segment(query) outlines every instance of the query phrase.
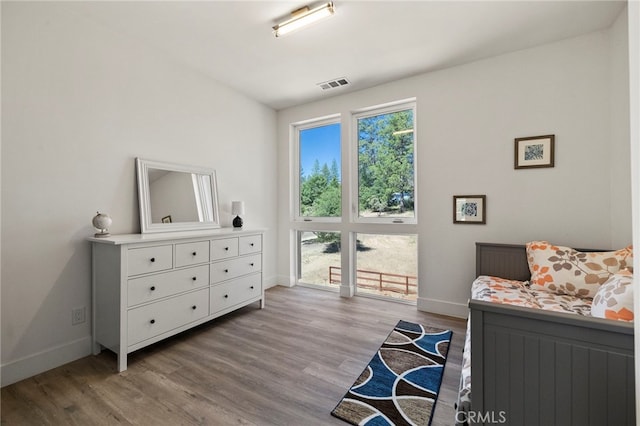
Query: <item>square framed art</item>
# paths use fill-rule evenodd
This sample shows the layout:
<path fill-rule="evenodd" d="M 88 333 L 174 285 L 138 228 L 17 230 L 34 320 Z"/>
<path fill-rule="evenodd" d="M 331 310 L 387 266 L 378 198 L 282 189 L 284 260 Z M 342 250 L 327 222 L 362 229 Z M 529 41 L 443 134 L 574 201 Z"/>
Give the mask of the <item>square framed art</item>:
<path fill-rule="evenodd" d="M 514 157 L 514 169 L 537 168 L 554 167 L 555 134 L 539 136 L 519 138 L 515 138 Z"/>
<path fill-rule="evenodd" d="M 486 224 L 486 195 L 453 195 L 453 224 Z"/>

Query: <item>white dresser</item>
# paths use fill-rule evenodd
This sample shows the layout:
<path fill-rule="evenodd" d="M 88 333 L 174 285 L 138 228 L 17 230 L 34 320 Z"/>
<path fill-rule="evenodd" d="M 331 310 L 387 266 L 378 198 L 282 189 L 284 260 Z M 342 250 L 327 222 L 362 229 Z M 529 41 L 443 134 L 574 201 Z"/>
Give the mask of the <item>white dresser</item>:
<path fill-rule="evenodd" d="M 223 229 L 203 231 L 116 235 L 105 238 L 90 238 L 92 245 L 92 277 L 93 353 L 98 354 L 104 347 L 118 354 L 118 371 L 127 369 L 127 354 L 168 337 L 252 303 L 260 301 L 260 307 L 264 308 L 264 293 L 262 281 L 262 247 L 264 230 Z"/>

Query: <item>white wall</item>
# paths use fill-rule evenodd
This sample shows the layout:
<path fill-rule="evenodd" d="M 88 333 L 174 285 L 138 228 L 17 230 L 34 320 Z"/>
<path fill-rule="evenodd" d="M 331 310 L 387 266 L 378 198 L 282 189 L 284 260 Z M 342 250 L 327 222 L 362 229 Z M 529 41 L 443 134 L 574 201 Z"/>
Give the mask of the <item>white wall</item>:
<path fill-rule="evenodd" d="M 632 174 L 632 199 L 633 241 L 635 247 L 640 247 L 640 2 L 631 0 L 628 4 L 628 45 L 630 107 L 629 107 Z M 635 338 L 636 413 L 640 412 L 640 339 Z M 640 312 L 640 292 L 635 291 L 634 296 L 634 312 Z M 640 270 L 640 256 L 634 256 L 634 271 Z M 635 315 L 635 330 L 640 330 L 640 315 Z"/>
<path fill-rule="evenodd" d="M 611 150 L 616 149 L 616 158 L 628 157 L 628 141 L 623 133 L 611 138 L 612 102 L 620 103 L 622 96 L 612 96 L 611 82 L 621 70 L 611 65 L 611 34 L 606 30 L 457 67 L 405 79 L 371 89 L 335 97 L 278 112 L 279 164 L 289 162 L 289 123 L 336 113 L 344 115 L 342 135 L 350 135 L 348 114 L 355 109 L 416 96 L 417 100 L 419 274 L 420 284 L 418 305 L 420 309 L 465 317 L 471 282 L 475 275 L 475 241 L 521 243 L 535 239 L 546 239 L 559 244 L 581 247 L 607 248 L 631 243 L 631 222 L 628 204 L 617 202 L 629 198 L 629 184 L 614 185 L 612 176 L 629 176 L 629 162 L 615 163 L 616 173 L 612 173 Z M 514 137 L 556 134 L 556 168 L 513 170 Z M 279 212 L 278 275 L 283 282 L 289 275 L 289 209 L 290 197 L 288 168 L 282 167 L 279 173 Z M 487 225 L 452 225 L 452 197 L 456 194 L 487 194 Z M 614 217 L 618 220 L 614 234 L 612 223 Z M 625 105 L 616 105 L 617 110 L 624 111 Z"/>
<path fill-rule="evenodd" d="M 237 93 L 116 32 L 68 12 L 64 3 L 2 2 L 2 290 L 2 385 L 90 354 L 90 322 L 71 327 L 71 308 L 86 306 L 90 318 L 90 244 L 84 240 L 95 232 L 89 223 L 97 210 L 109 213 L 113 219 L 112 233 L 139 233 L 139 226 L 134 157 L 216 168 L 223 227 L 231 224 L 230 206 L 232 198 L 246 201 L 245 225 L 270 228 L 266 236 L 264 269 L 267 283 L 273 284 L 275 275 L 276 209 L 276 112 Z"/>
<path fill-rule="evenodd" d="M 631 159 L 629 142 L 630 138 L 629 93 L 629 52 L 628 19 L 627 8 L 625 8 L 613 25 L 610 31 L 610 46 L 611 64 L 610 75 L 611 95 L 610 106 L 611 128 L 611 192 L 611 236 L 612 247 L 621 246 L 629 242 L 629 228 L 632 216 L 631 195 Z"/>

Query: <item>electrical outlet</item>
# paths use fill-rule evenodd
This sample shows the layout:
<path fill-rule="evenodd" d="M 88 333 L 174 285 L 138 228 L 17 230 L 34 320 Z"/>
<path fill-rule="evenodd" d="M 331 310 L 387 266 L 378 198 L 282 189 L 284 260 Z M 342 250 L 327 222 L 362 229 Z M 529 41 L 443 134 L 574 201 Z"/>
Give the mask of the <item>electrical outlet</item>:
<path fill-rule="evenodd" d="M 82 307 L 80 308 L 76 308 L 72 309 L 72 325 L 77 325 L 85 322 L 86 320 L 86 307 Z"/>

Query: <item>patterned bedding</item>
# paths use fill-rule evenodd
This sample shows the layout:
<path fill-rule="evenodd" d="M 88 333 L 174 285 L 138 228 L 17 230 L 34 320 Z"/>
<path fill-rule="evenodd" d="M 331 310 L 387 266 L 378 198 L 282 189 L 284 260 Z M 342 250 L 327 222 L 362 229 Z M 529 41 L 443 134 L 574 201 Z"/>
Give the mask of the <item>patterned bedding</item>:
<path fill-rule="evenodd" d="M 566 295 L 560 295 L 540 290 L 530 290 L 528 282 L 510 280 L 489 276 L 480 276 L 472 283 L 472 299 L 552 311 L 590 316 L 592 299 Z M 466 425 L 467 414 L 471 407 L 471 356 L 470 321 L 467 321 L 467 331 L 465 339 L 461 377 L 460 390 L 457 404 L 456 425 Z"/>

